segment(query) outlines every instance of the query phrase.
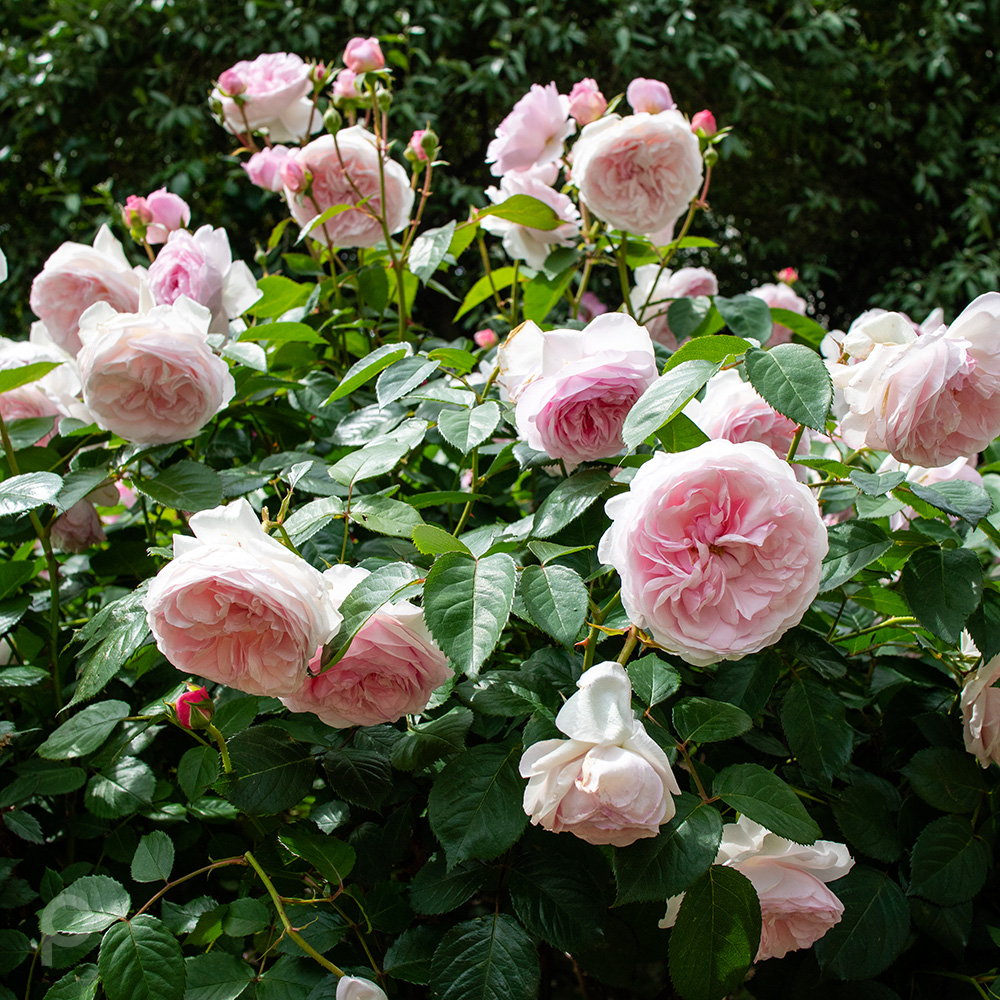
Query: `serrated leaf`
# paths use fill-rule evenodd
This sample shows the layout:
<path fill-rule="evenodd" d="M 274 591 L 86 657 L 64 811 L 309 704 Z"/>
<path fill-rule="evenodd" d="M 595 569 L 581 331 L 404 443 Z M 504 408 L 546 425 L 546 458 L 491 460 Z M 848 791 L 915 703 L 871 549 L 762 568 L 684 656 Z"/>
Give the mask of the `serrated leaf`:
<path fill-rule="evenodd" d="M 905 472 L 869 473 L 857 470 L 850 470 L 849 477 L 851 482 L 867 495 L 876 497 L 884 495 L 896 487 L 905 480 Z"/>
<path fill-rule="evenodd" d="M 841 699 L 823 686 L 795 675 L 781 706 L 781 722 L 790 748 L 805 771 L 812 775 L 828 781 L 842 770 L 850 760 L 853 747 L 852 729 L 847 723 L 844 705 Z"/>
<path fill-rule="evenodd" d="M 679 341 L 691 337 L 702 339 L 698 334 L 709 333 L 708 328 L 714 318 L 716 324 L 715 329 L 721 329 L 724 325 L 724 321 L 714 306 L 711 298 L 707 296 L 680 297 L 667 306 L 666 314 L 669 327 Z M 642 315 L 647 320 L 657 312 L 659 304 L 654 301 L 642 311 Z"/>
<path fill-rule="evenodd" d="M 381 373 L 376 384 L 376 395 L 380 406 L 384 408 L 420 385 L 439 368 L 439 362 L 419 355 L 400 358 Z"/>
<path fill-rule="evenodd" d="M 926 485 L 907 483 L 909 490 L 920 499 L 947 513 L 965 520 L 975 528 L 980 520 L 990 514 L 993 508 L 993 501 L 984 487 L 975 483 L 959 480 L 954 480 Z"/>
<path fill-rule="evenodd" d="M 129 894 L 117 881 L 102 875 L 80 877 L 50 901 L 39 914 L 39 925 L 43 934 L 80 934 L 103 931 L 114 922 L 125 917 L 131 905 Z"/>
<path fill-rule="evenodd" d="M 46 504 L 54 503 L 62 487 L 62 480 L 57 474 L 46 472 L 31 472 L 9 478 L 0 483 L 0 517 L 10 516 L 33 510 Z"/>
<path fill-rule="evenodd" d="M 407 263 L 410 270 L 424 285 L 443 261 L 448 251 L 455 232 L 456 223 L 453 219 L 444 226 L 426 230 L 415 239 L 410 249 Z"/>
<path fill-rule="evenodd" d="M 91 1000 L 95 997 L 99 979 L 97 966 L 92 963 L 87 963 L 72 970 L 51 986 L 42 1000 Z"/>
<path fill-rule="evenodd" d="M 622 428 L 622 438 L 627 451 L 631 451 L 648 437 L 669 422 L 722 367 L 722 362 L 696 359 L 682 363 L 661 376 L 649 386 L 629 411 Z"/>
<path fill-rule="evenodd" d="M 444 856 L 434 855 L 416 874 L 410 884 L 410 903 L 416 913 L 424 915 L 436 915 L 448 912 L 463 904 L 484 886 L 490 875 L 490 868 L 477 861 L 463 862 L 448 869 Z"/>
<path fill-rule="evenodd" d="M 590 469 L 575 474 L 559 483 L 540 505 L 534 516 L 531 534 L 536 538 L 548 538 L 560 531 L 583 513 L 606 492 L 611 483 L 611 477 L 602 469 Z"/>
<path fill-rule="evenodd" d="M 129 704 L 116 700 L 109 700 L 86 708 L 55 730 L 37 751 L 41 757 L 56 760 L 82 756 L 100 747 L 121 720 L 130 714 Z"/>
<path fill-rule="evenodd" d="M 413 530 L 411 538 L 420 553 L 426 555 L 450 552 L 459 552 L 472 555 L 465 543 L 437 525 L 422 524 Z"/>
<path fill-rule="evenodd" d="M 736 705 L 700 697 L 688 697 L 677 703 L 673 710 L 673 722 L 674 728 L 682 742 L 692 742 L 699 743 L 720 741 L 732 738 L 741 734 L 752 727 L 752 718 Z"/>
<path fill-rule="evenodd" d="M 445 409 L 440 412 L 438 419 L 438 429 L 447 442 L 459 450 L 463 456 L 485 441 L 492 435 L 500 420 L 501 414 L 499 404 L 493 400 L 488 400 L 475 408 L 453 409 Z"/>
<path fill-rule="evenodd" d="M 338 798 L 363 807 L 378 810 L 393 789 L 393 779 L 388 759 L 378 752 L 348 747 L 327 752 L 321 760 L 327 777 L 330 789 Z"/>
<path fill-rule="evenodd" d="M 917 752 L 902 770 L 914 790 L 922 799 L 935 808 L 945 812 L 970 813 L 974 811 L 990 788 L 981 769 L 970 754 L 946 747 L 929 747 Z"/>
<path fill-rule="evenodd" d="M 633 695 L 650 708 L 670 697 L 680 687 L 681 681 L 680 675 L 674 667 L 652 653 L 628 664 L 626 669 L 632 685 Z"/>
<path fill-rule="evenodd" d="M 465 738 L 474 717 L 472 712 L 465 707 L 457 706 L 438 718 L 424 723 L 409 726 L 406 733 L 394 743 L 391 753 L 392 766 L 399 770 L 410 771 L 425 767 L 439 760 L 451 757 L 465 749 Z"/>
<path fill-rule="evenodd" d="M 178 783 L 189 800 L 193 801 L 201 797 L 216 780 L 220 774 L 219 752 L 212 746 L 195 746 L 186 751 L 178 764 L 177 773 Z"/>
<path fill-rule="evenodd" d="M 980 603 L 983 587 L 983 573 L 977 555 L 969 549 L 941 549 L 934 545 L 916 550 L 908 559 L 901 576 L 904 594 L 911 609 L 921 625 L 948 642 L 957 643 L 967 620 Z"/>
<path fill-rule="evenodd" d="M 729 766 L 717 774 L 713 783 L 713 792 L 731 807 L 780 836 L 799 844 L 810 844 L 820 837 L 821 831 L 792 789 L 779 777 L 758 764 L 745 763 Z"/>
<path fill-rule="evenodd" d="M 181 460 L 152 478 L 134 476 L 132 481 L 136 489 L 164 507 L 185 511 L 194 512 L 218 507 L 222 503 L 223 489 L 222 479 L 214 469 L 200 463 L 188 460 Z"/>
<path fill-rule="evenodd" d="M 414 530 L 424 522 L 412 506 L 392 498 L 379 495 L 356 496 L 348 508 L 348 516 L 351 521 L 373 532 L 393 537 L 410 537 Z"/>
<path fill-rule="evenodd" d="M 174 845 L 168 834 L 162 831 L 154 831 L 141 838 L 132 860 L 131 867 L 132 878 L 138 882 L 168 881 L 174 863 Z"/>
<path fill-rule="evenodd" d="M 836 589 L 851 579 L 858 572 L 876 560 L 892 547 L 892 541 L 880 527 L 872 521 L 858 519 L 831 526 L 828 530 L 829 550 L 823 561 L 819 588 L 821 593 Z"/>
<path fill-rule="evenodd" d="M 532 565 L 522 571 L 519 584 L 519 592 L 532 619 L 536 624 L 563 645 L 570 646 L 575 642 L 584 623 L 589 600 L 588 591 L 578 573 L 568 567 L 557 565 L 546 566 Z"/>
<path fill-rule="evenodd" d="M 717 335 L 708 337 L 700 337 L 684 343 L 670 357 L 664 366 L 663 373 L 670 371 L 686 361 L 693 360 L 727 363 L 742 356 L 748 348 L 753 346 L 750 342 L 737 336 L 723 335 Z"/>
<path fill-rule="evenodd" d="M 965 626 L 985 661 L 988 662 L 1000 653 L 1000 592 L 989 586 L 984 586 L 982 600 L 980 604 L 968 619 Z"/>
<path fill-rule="evenodd" d="M 218 951 L 197 955 L 185 959 L 186 985 L 184 1000 L 236 1000 L 255 976 L 255 971 L 250 965 L 237 956 Z"/>
<path fill-rule="evenodd" d="M 307 748 L 291 739 L 286 731 L 274 724 L 266 723 L 240 732 L 226 742 L 234 771 L 221 775 L 216 787 L 220 794 L 240 810 L 252 816 L 272 815 L 297 805 L 310 790 L 315 774 L 315 767 Z"/>
<path fill-rule="evenodd" d="M 122 757 L 117 759 L 100 773 L 91 778 L 84 797 L 84 802 L 88 810 L 98 817 L 109 819 L 122 817 L 148 807 L 151 803 L 156 784 L 156 778 L 148 764 L 134 757 Z"/>
<path fill-rule="evenodd" d="M 977 837 L 969 819 L 954 815 L 939 817 L 926 826 L 917 838 L 911 856 L 911 871 L 910 892 L 922 896 L 939 905 L 948 906 L 972 899 L 985 884 L 991 855 L 989 847 L 985 841 Z"/>
<path fill-rule="evenodd" d="M 108 929 L 101 943 L 98 961 L 101 983 L 108 1000 L 184 1000 L 185 969 L 180 944 L 161 921 L 147 914 L 142 914 L 129 921 L 118 922 Z"/>
<path fill-rule="evenodd" d="M 4 810 L 3 817 L 4 825 L 12 833 L 22 839 L 37 844 L 44 843 L 43 831 L 37 818 L 31 814 L 21 809 Z"/>
<path fill-rule="evenodd" d="M 713 301 L 716 308 L 733 334 L 740 337 L 753 339 L 764 344 L 772 335 L 773 323 L 768 305 L 760 298 L 746 294 L 739 294 L 732 297 L 715 296 Z"/>
<path fill-rule="evenodd" d="M 744 362 L 748 378 L 754 388 L 772 408 L 795 422 L 820 431 L 824 430 L 832 399 L 832 385 L 829 373 L 821 357 L 811 348 L 794 344 L 783 344 L 766 351 L 754 347 L 747 351 Z"/>
<path fill-rule="evenodd" d="M 280 834 L 279 839 L 284 846 L 294 854 L 310 863 L 333 885 L 340 885 L 353 869 L 356 859 L 355 849 L 348 844 L 336 838 L 320 834 L 308 833 L 294 828 L 290 831 Z"/>
<path fill-rule="evenodd" d="M 499 204 L 491 205 L 477 211 L 475 218 L 479 220 L 487 216 L 492 216 L 510 221 L 525 227 L 546 231 L 554 230 L 565 222 L 550 205 L 532 196 L 525 194 L 514 194 Z"/>
<path fill-rule="evenodd" d="M 360 449 L 349 453 L 328 468 L 328 475 L 343 486 L 348 486 L 374 478 L 394 469 L 399 461 L 410 451 L 412 446 L 407 441 L 383 440 L 366 445 Z"/>
<path fill-rule="evenodd" d="M 338 386 L 325 401 L 325 406 L 352 393 L 393 363 L 409 355 L 413 349 L 407 344 L 388 344 L 380 347 L 355 363 L 348 370 Z"/>
<path fill-rule="evenodd" d="M 885 795 L 882 790 L 870 784 L 860 782 L 847 786 L 831 804 L 832 811 L 847 841 L 854 850 L 886 863 L 894 861 L 900 856 L 901 846 L 894 819 L 890 814 Z"/>

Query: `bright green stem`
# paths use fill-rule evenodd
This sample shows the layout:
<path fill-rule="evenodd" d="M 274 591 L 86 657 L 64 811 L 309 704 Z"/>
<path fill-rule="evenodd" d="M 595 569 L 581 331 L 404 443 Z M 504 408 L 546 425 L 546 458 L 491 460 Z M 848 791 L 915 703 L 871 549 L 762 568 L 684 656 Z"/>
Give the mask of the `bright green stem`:
<path fill-rule="evenodd" d="M 638 642 L 637 628 L 633 625 L 628 630 L 623 648 L 617 659 L 618 663 L 624 666 L 628 661 Z"/>
<path fill-rule="evenodd" d="M 174 887 L 197 876 L 228 865 L 241 865 L 246 864 L 244 857 L 240 856 L 221 860 L 198 869 L 168 883 L 146 902 L 135 914 L 135 917 L 145 912 L 158 900 Z"/>
<path fill-rule="evenodd" d="M 474 503 L 473 498 L 467 501 L 463 510 L 458 523 L 452 535 L 457 538 L 469 517 Z M 472 480 L 471 485 L 473 493 L 477 492 L 479 487 L 478 476 L 478 445 L 472 452 L 471 468 L 472 476 Z"/>
<path fill-rule="evenodd" d="M 805 428 L 805 424 L 799 424 L 789 449 L 786 460 L 790 463 L 792 462 L 796 453 L 802 438 Z"/>
<path fill-rule="evenodd" d="M 910 616 L 897 616 L 888 618 L 881 622 L 871 626 L 859 630 L 835 637 L 830 641 L 837 643 L 869 634 L 874 633 L 884 628 L 898 626 L 918 625 L 918 620 Z"/>
<path fill-rule="evenodd" d="M 627 252 L 627 236 L 623 234 L 621 243 L 618 249 L 617 256 L 618 271 L 621 288 L 623 296 L 623 302 L 629 316 L 635 319 L 635 314 L 631 304 L 626 256 Z"/>
<path fill-rule="evenodd" d="M 222 733 L 210 722 L 206 729 L 215 741 L 221 754 L 223 769 L 225 773 L 231 773 L 233 768 L 226 743 Z"/>

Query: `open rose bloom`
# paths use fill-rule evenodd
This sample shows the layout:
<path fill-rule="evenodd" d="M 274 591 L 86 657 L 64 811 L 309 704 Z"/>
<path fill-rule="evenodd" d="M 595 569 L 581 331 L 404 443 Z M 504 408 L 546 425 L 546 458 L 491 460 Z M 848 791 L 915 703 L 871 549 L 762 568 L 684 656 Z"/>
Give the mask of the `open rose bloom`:
<path fill-rule="evenodd" d="M 664 752 L 648 735 L 631 707 L 631 685 L 622 665 L 605 661 L 588 669 L 577 682 L 578 691 L 567 700 L 556 717 L 556 727 L 570 738 L 541 741 L 527 748 L 520 761 L 520 775 L 528 780 L 522 804 L 532 823 L 556 833 L 567 831 L 590 843 L 626 846 L 641 838 L 653 837 L 676 813 L 672 796 L 681 794 Z"/>
<path fill-rule="evenodd" d="M 511 112 L 496 129 L 495 137 L 488 146 L 486 159 L 494 176 L 502 176 L 511 171 L 519 171 L 555 162 L 562 156 L 565 140 L 576 130 L 576 122 L 570 117 L 570 98 L 559 94 L 555 82 L 545 86 L 533 84 L 528 93 L 517 102 Z"/>
<path fill-rule="evenodd" d="M 637 319 L 648 331 L 653 340 L 673 351 L 678 348 L 678 341 L 669 326 L 667 316 L 669 307 L 675 299 L 717 295 L 719 291 L 718 280 L 713 272 L 703 267 L 685 267 L 673 272 L 654 263 L 638 266 L 635 271 L 635 284 L 630 294 L 630 304 Z"/>
<path fill-rule="evenodd" d="M 967 677 L 961 695 L 961 706 L 965 747 L 970 753 L 974 754 L 982 767 L 987 768 L 992 763 L 1000 763 L 1000 689 L 994 686 L 1000 678 L 1000 655 L 977 668 Z"/>

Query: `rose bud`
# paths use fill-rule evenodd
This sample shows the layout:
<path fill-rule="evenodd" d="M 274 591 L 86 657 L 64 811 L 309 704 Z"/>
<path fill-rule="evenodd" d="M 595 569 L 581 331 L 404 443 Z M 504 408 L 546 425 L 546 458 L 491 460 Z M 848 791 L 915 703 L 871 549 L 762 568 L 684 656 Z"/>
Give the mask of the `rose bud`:
<path fill-rule="evenodd" d="M 218 78 L 218 87 L 220 91 L 229 96 L 236 96 L 242 93 L 246 90 L 246 83 L 241 74 L 233 68 L 224 71 Z"/>
<path fill-rule="evenodd" d="M 711 111 L 705 109 L 695 114 L 691 120 L 691 127 L 693 132 L 704 135 L 707 139 L 713 137 L 718 131 L 717 123 Z"/>
<path fill-rule="evenodd" d="M 175 702 L 168 703 L 177 721 L 183 728 L 195 730 L 208 728 L 214 715 L 214 703 L 204 686 L 196 686 L 188 683 L 189 690 L 178 697 Z"/>
<path fill-rule="evenodd" d="M 635 112 L 655 114 L 667 110 L 676 109 L 676 104 L 673 100 L 668 86 L 663 82 L 658 80 L 642 78 L 635 78 L 629 84 L 626 91 L 626 99 Z"/>
<path fill-rule="evenodd" d="M 381 69 L 385 66 L 385 61 L 377 38 L 373 37 L 366 39 L 359 37 L 355 37 L 348 42 L 343 56 L 345 65 L 356 74 Z"/>
<path fill-rule="evenodd" d="M 495 346 L 498 342 L 498 336 L 492 329 L 482 329 L 473 334 L 473 339 L 476 345 L 482 349 L 487 349 Z"/>
<path fill-rule="evenodd" d="M 597 120 L 603 115 L 607 108 L 607 101 L 593 79 L 587 78 L 574 83 L 569 95 L 569 111 L 571 116 L 582 126 Z"/>

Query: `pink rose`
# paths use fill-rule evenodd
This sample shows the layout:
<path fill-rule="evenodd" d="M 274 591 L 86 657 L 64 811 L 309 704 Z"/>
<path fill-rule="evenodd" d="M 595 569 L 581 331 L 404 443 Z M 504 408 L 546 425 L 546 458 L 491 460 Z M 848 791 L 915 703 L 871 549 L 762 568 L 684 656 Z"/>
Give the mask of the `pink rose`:
<path fill-rule="evenodd" d="M 385 206 L 381 201 L 379 173 L 379 154 L 376 137 L 359 125 L 340 130 L 336 136 L 325 135 L 309 143 L 297 155 L 297 163 L 312 176 L 312 187 L 307 195 L 298 195 L 287 189 L 285 193 L 293 216 L 301 227 L 328 208 L 338 205 L 354 205 L 367 198 L 363 207 L 342 212 L 311 232 L 312 239 L 337 247 L 370 247 L 385 239 L 383 228 L 377 217 L 384 214 L 388 232 L 395 233 L 407 225 L 414 198 L 407 174 L 401 165 L 388 158 L 384 158 Z"/>
<path fill-rule="evenodd" d="M 158 648 L 176 668 L 254 695 L 287 696 L 301 688 L 311 654 L 334 636 L 342 621 L 333 599 L 333 582 L 265 532 L 246 499 L 241 499 L 222 507 L 193 514 L 189 523 L 195 537 L 174 535 L 174 559 L 152 579 L 143 603 Z"/>
<path fill-rule="evenodd" d="M 280 166 L 280 178 L 282 187 L 296 195 L 308 189 L 308 177 L 294 155 L 285 159 Z"/>
<path fill-rule="evenodd" d="M 153 307 L 145 294 L 140 313 L 117 313 L 103 302 L 91 307 L 81 319 L 80 335 L 84 345 L 78 357 L 84 400 L 98 424 L 130 442 L 140 444 L 160 444 L 186 440 L 196 435 L 212 416 L 224 408 L 235 393 L 235 383 L 225 361 L 213 354 L 207 343 L 211 317 L 207 309 L 183 297 L 172 305 Z"/>
<path fill-rule="evenodd" d="M 80 315 L 96 302 L 107 302 L 117 311 L 125 312 L 134 311 L 138 305 L 141 268 L 133 268 L 127 259 L 121 245 L 106 226 L 102 226 L 95 239 L 93 247 L 71 242 L 63 243 L 47 260 L 42 271 L 33 281 L 30 296 L 30 307 L 43 322 L 53 342 L 74 356 L 80 349 L 78 331 Z"/>
<path fill-rule="evenodd" d="M 719 290 L 717 278 L 712 271 L 702 267 L 686 267 L 673 272 L 656 264 L 647 264 L 635 268 L 635 285 L 630 294 L 630 303 L 638 321 L 647 328 L 652 339 L 673 351 L 677 350 L 678 342 L 668 323 L 667 316 L 669 307 L 677 298 L 691 298 L 717 295 Z"/>
<path fill-rule="evenodd" d="M 222 75 L 210 98 L 220 103 L 223 127 L 232 134 L 246 136 L 247 132 L 266 131 L 271 142 L 297 142 L 304 136 L 322 127 L 321 117 L 315 110 L 310 96 L 313 90 L 310 67 L 297 55 L 285 53 L 266 53 L 251 61 L 240 61 Z M 236 86 L 237 90 L 229 90 L 228 86 Z"/>
<path fill-rule="evenodd" d="M 747 293 L 754 297 L 761 299 L 771 308 L 779 308 L 805 315 L 807 303 L 804 299 L 797 295 L 787 283 L 766 283 L 758 287 L 752 289 Z M 792 337 L 792 331 L 785 326 L 775 323 L 772 329 L 771 337 L 768 341 L 768 347 L 790 342 Z"/>
<path fill-rule="evenodd" d="M 604 314 L 608 311 L 608 307 L 592 292 L 586 290 L 580 298 L 577 314 L 577 318 L 586 323 L 600 315 Z"/>
<path fill-rule="evenodd" d="M 423 141 L 429 130 L 423 129 L 417 129 L 412 134 L 408 146 L 416 160 L 423 162 L 428 162 L 428 157 L 427 152 L 424 148 Z"/>
<path fill-rule="evenodd" d="M 779 282 L 789 285 L 792 285 L 799 281 L 799 276 L 797 270 L 791 267 L 786 267 L 777 272 L 776 276 Z"/>
<path fill-rule="evenodd" d="M 564 223 L 553 230 L 541 230 L 517 224 L 512 221 L 491 216 L 484 216 L 481 225 L 485 230 L 502 237 L 503 248 L 512 259 L 525 261 L 528 266 L 538 270 L 542 268 L 553 246 L 572 246 L 580 232 L 580 214 L 571 199 L 545 183 L 530 170 L 503 175 L 499 188 L 490 187 L 484 192 L 493 204 L 500 204 L 516 194 L 526 194 L 550 206 Z"/>
<path fill-rule="evenodd" d="M 498 335 L 492 330 L 487 328 L 474 332 L 473 339 L 476 345 L 482 349 L 488 349 L 494 346 L 498 343 Z"/>
<path fill-rule="evenodd" d="M 126 199 L 122 214 L 125 225 L 131 228 L 138 224 L 146 225 L 152 221 L 153 216 L 143 196 L 129 195 Z"/>
<path fill-rule="evenodd" d="M 148 276 L 150 290 L 157 305 L 169 305 L 183 295 L 207 307 L 212 313 L 211 332 L 228 333 L 228 320 L 240 315 L 261 297 L 256 281 L 245 262 L 233 261 L 228 237 L 224 229 L 214 229 L 206 224 L 193 234 L 182 230 L 171 233 L 164 247 L 150 266 Z"/>
<path fill-rule="evenodd" d="M 357 74 L 349 69 L 346 68 L 339 71 L 335 78 L 332 92 L 335 104 L 345 100 L 356 100 L 361 96 L 356 86 Z"/>
<path fill-rule="evenodd" d="M 994 686 L 1000 676 L 1000 655 L 967 675 L 961 694 L 961 705 L 965 746 L 969 753 L 974 754 L 982 767 L 987 768 L 993 762 L 1000 763 L 1000 690 Z"/>
<path fill-rule="evenodd" d="M 106 540 L 106 535 L 99 517 L 93 503 L 87 499 L 82 499 L 73 505 L 56 519 L 52 526 L 50 535 L 52 544 L 58 550 L 71 553 L 82 553 L 97 544 Z"/>
<path fill-rule="evenodd" d="M 355 37 L 348 42 L 343 55 L 343 60 L 347 68 L 356 74 L 363 73 L 384 68 L 385 60 L 378 39 L 374 37 L 365 38 Z"/>
<path fill-rule="evenodd" d="M 602 116 L 607 108 L 607 101 L 599 89 L 596 81 L 589 77 L 575 83 L 572 88 L 569 95 L 569 113 L 581 126 L 589 124 Z"/>
<path fill-rule="evenodd" d="M 537 84 L 532 85 L 529 92 L 516 103 L 513 110 L 499 125 L 488 147 L 486 160 L 494 176 L 502 176 L 511 171 L 525 170 L 535 165 L 542 165 L 559 160 L 563 153 L 564 142 L 575 131 L 576 123 L 570 118 L 569 98 L 559 94 L 554 82 L 544 87 Z"/>
<path fill-rule="evenodd" d="M 528 747 L 521 758 L 519 771 L 528 781 L 522 805 L 533 823 L 555 833 L 569 832 L 590 843 L 624 847 L 640 839 L 656 836 L 661 826 L 675 815 L 673 796 L 681 794 L 664 751 L 650 738 L 631 707 L 631 685 L 622 665 L 608 661 L 591 666 L 577 681 L 578 690 L 565 703 L 556 717 L 556 727 L 570 738 L 545 740 Z"/>
<path fill-rule="evenodd" d="M 639 234 L 652 234 L 671 226 L 699 192 L 702 178 L 702 158 L 697 137 L 692 133 L 686 119 L 675 109 L 654 114 L 642 114 L 621 118 L 611 114 L 585 127 L 573 149 L 573 178 L 586 205 L 596 217 L 611 227 Z"/>
<path fill-rule="evenodd" d="M 171 232 L 186 228 L 190 222 L 190 208 L 180 196 L 169 192 L 164 188 L 159 188 L 146 197 L 145 202 L 151 217 L 148 221 L 145 239 L 148 243 L 155 245 L 164 243 Z"/>
<path fill-rule="evenodd" d="M 710 138 L 714 137 L 718 130 L 716 121 L 711 111 L 706 109 L 696 113 L 691 120 L 691 127 L 693 132 L 697 133 L 701 132 L 705 137 Z"/>
<path fill-rule="evenodd" d="M 388 1000 L 383 990 L 374 983 L 367 979 L 346 975 L 338 980 L 335 1000 Z"/>
<path fill-rule="evenodd" d="M 420 713 L 426 706 L 433 692 L 453 675 L 445 656 L 431 637 L 420 608 L 404 600 L 384 606 L 366 622 L 355 636 L 345 656 L 330 668 L 322 669 L 320 649 L 309 663 L 310 673 L 299 690 L 280 699 L 291 711 L 313 713 L 329 726 L 340 728 L 394 722 L 406 715 Z M 339 604 L 355 585 L 368 574 L 364 569 L 335 566 L 326 574 L 338 588 L 335 599 Z"/>
<path fill-rule="evenodd" d="M 282 145 L 276 145 L 262 150 L 252 155 L 248 161 L 242 165 L 252 183 L 260 188 L 274 192 L 281 191 L 284 185 L 282 177 L 282 166 L 292 153 L 291 149 Z"/>
<path fill-rule="evenodd" d="M 636 113 L 643 113 L 656 114 L 660 112 L 675 109 L 676 105 L 666 84 L 658 80 L 642 78 L 635 78 L 629 84 L 626 91 L 626 98 L 629 104 Z"/>
<path fill-rule="evenodd" d="M 1000 294 L 993 292 L 978 297 L 951 326 L 917 334 L 906 317 L 896 313 L 883 314 L 851 329 L 842 346 L 852 363 L 831 365 L 833 380 L 848 410 L 841 423 L 841 434 L 849 446 L 889 451 L 898 461 L 934 469 L 983 450 L 1000 432 Z"/>
<path fill-rule="evenodd" d="M 169 703 L 173 709 L 177 722 L 186 729 L 206 729 L 214 716 L 214 703 L 206 688 L 188 683 L 189 690 L 181 694 L 173 703 Z"/>
<path fill-rule="evenodd" d="M 629 491 L 608 501 L 605 508 L 613 523 L 599 542 L 599 559 L 617 569 L 622 581 L 621 600 L 632 622 L 649 632 L 658 643 L 694 665 L 703 666 L 724 659 L 737 659 L 767 647 L 801 619 L 818 592 L 821 563 L 828 550 L 827 532 L 811 490 L 797 481 L 790 467 L 762 443 L 715 440 L 678 454 L 655 453 L 631 481 Z"/>
<path fill-rule="evenodd" d="M 515 419 L 520 437 L 533 448 L 556 458 L 575 463 L 608 457 L 622 451 L 621 430 L 627 413 L 657 375 L 650 335 L 624 313 L 606 313 L 591 321 L 584 330 L 551 330 L 544 333 L 531 321 L 518 327 L 500 348 L 498 381 L 505 396 L 516 404 Z"/>

